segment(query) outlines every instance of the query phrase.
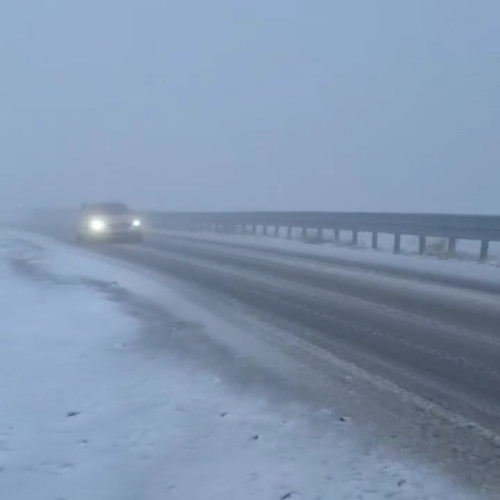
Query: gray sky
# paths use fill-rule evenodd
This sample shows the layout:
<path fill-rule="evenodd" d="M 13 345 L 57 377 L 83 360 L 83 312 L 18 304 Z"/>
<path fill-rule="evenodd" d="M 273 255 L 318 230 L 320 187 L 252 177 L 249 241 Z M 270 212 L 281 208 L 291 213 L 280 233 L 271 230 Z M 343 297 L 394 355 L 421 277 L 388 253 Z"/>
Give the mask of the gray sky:
<path fill-rule="evenodd" d="M 3 0 L 0 4 L 0 204 L 5 207 L 23 203 L 69 205 L 86 200 L 121 199 L 139 207 L 188 210 L 283 209 L 500 212 L 500 2 L 496 0 L 341 0 L 182 0 Z"/>

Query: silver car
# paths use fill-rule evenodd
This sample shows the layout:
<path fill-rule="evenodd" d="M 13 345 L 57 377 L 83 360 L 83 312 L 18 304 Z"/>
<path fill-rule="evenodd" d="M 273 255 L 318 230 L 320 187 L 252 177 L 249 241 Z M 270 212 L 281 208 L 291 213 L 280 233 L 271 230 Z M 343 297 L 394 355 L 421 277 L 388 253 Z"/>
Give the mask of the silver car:
<path fill-rule="evenodd" d="M 84 204 L 79 215 L 76 228 L 77 238 L 78 242 L 99 241 L 118 241 L 141 242 L 143 238 L 142 223 L 141 219 L 136 215 L 125 205 L 121 203 L 95 203 L 93 204 Z"/>

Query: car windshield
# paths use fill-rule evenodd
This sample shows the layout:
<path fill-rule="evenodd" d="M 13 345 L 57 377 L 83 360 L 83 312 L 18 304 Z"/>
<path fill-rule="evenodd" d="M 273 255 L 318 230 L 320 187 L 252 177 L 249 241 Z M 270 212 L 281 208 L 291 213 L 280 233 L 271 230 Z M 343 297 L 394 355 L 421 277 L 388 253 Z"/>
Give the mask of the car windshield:
<path fill-rule="evenodd" d="M 96 213 L 99 213 L 107 215 L 119 215 L 131 213 L 129 209 L 126 205 L 119 203 L 102 203 L 100 204 L 95 204 L 88 207 L 88 211 Z"/>

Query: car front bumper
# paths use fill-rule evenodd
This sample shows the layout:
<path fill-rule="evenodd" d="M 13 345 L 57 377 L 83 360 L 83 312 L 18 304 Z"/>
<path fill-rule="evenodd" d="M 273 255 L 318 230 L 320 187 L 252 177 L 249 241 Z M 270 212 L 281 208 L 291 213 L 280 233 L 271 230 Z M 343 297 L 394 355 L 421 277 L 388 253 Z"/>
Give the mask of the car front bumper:
<path fill-rule="evenodd" d="M 99 241 L 134 241 L 141 240 L 143 235 L 142 230 L 139 226 L 139 228 L 134 227 L 127 229 L 121 229 L 107 228 L 99 231 L 87 230 L 84 235 L 84 239 Z"/>

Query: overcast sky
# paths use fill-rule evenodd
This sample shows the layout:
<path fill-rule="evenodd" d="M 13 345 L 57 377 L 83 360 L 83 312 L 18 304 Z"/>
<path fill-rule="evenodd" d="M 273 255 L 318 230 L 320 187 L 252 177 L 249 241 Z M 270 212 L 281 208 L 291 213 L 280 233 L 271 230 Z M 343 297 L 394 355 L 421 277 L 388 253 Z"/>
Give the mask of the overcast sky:
<path fill-rule="evenodd" d="M 121 199 L 137 207 L 177 210 L 298 209 L 474 212 L 500 212 L 500 1 L 496 0 L 302 0 L 1 0 L 0 5 L 0 205 L 39 204 L 75 205 L 87 200 Z"/>

